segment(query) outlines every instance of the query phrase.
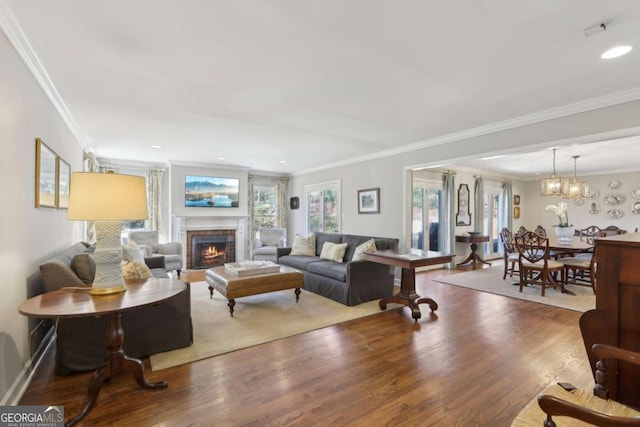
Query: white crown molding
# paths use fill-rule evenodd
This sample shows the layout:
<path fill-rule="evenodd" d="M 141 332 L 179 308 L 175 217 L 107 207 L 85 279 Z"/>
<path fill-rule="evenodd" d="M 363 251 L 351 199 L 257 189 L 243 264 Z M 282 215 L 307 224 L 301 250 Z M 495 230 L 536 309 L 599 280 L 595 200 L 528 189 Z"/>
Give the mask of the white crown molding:
<path fill-rule="evenodd" d="M 628 102 L 640 100 L 640 87 L 632 89 L 555 108 L 486 125 L 410 144 L 405 145 L 392 149 L 357 157 L 315 168 L 300 171 L 293 174 L 295 176 L 329 169 L 361 162 L 379 159 L 444 144 L 529 125 L 573 115 Z"/>
<path fill-rule="evenodd" d="M 88 147 L 80 133 L 72 116 L 63 100 L 31 45 L 29 41 L 24 34 L 9 6 L 5 0 L 0 0 L 0 27 L 35 78 L 60 115 L 63 120 L 83 150 L 87 151 Z"/>
<path fill-rule="evenodd" d="M 169 161 L 170 166 L 196 167 L 200 168 L 217 169 L 237 170 L 247 172 L 251 171 L 249 167 L 235 165 L 223 164 L 208 163 L 202 162 L 178 161 Z"/>

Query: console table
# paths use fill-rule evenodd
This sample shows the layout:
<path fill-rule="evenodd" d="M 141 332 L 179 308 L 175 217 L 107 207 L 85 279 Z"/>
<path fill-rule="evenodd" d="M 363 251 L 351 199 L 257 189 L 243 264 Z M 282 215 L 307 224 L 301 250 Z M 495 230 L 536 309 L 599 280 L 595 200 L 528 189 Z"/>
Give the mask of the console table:
<path fill-rule="evenodd" d="M 96 402 L 102 383 L 119 374 L 126 368 L 130 370 L 139 385 L 144 388 L 154 389 L 168 387 L 167 381 L 151 383 L 145 379 L 143 363 L 138 359 L 126 356 L 123 349 L 124 333 L 121 322 L 121 312 L 135 308 L 162 302 L 186 290 L 186 283 L 169 279 L 149 279 L 144 281 L 127 282 L 127 291 L 118 294 L 95 296 L 89 294 L 90 288 L 66 288 L 36 296 L 24 302 L 19 308 L 20 313 L 27 316 L 39 318 L 69 318 L 93 316 L 108 316 L 108 324 L 105 336 L 106 356 L 105 365 L 97 370 L 89 381 L 87 402 L 83 410 L 66 425 L 73 426 L 87 415 Z"/>
<path fill-rule="evenodd" d="M 388 250 L 383 250 L 365 253 L 365 260 L 391 266 L 402 268 L 401 281 L 401 288 L 397 295 L 383 298 L 379 301 L 379 305 L 382 310 L 385 310 L 388 303 L 398 303 L 407 306 L 411 309 L 413 318 L 417 321 L 421 316 L 419 304 L 423 303 L 427 303 L 433 312 L 438 309 L 438 305 L 432 298 L 422 298 L 415 292 L 415 269 L 418 267 L 441 264 L 451 262 L 454 256 L 453 254 L 444 254 L 440 252 L 430 251 L 424 251 L 416 249 L 409 249 L 400 251 Z"/>
<path fill-rule="evenodd" d="M 478 243 L 485 242 L 489 241 L 489 235 L 457 235 L 456 238 L 456 242 L 461 243 L 470 243 L 471 252 L 467 258 L 462 262 L 457 264 L 457 266 L 464 266 L 468 264 L 472 264 L 475 271 L 477 263 L 478 262 L 490 265 L 492 264 L 482 259 L 477 253 Z"/>

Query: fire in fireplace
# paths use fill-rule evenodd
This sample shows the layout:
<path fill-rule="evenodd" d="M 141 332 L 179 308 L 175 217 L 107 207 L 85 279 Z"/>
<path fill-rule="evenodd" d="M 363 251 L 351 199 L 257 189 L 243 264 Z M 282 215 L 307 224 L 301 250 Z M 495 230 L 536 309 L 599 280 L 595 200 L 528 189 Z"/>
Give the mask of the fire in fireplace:
<path fill-rule="evenodd" d="M 223 265 L 230 262 L 235 262 L 235 231 L 229 232 L 213 232 L 207 232 L 195 235 L 188 239 L 190 248 L 188 264 L 188 268 L 199 269 L 205 269 Z"/>

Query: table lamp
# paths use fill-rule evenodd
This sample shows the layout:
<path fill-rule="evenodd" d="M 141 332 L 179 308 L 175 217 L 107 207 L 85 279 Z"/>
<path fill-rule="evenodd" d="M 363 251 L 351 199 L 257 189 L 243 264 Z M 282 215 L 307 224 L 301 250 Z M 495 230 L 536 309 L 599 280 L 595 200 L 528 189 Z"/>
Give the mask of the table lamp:
<path fill-rule="evenodd" d="M 96 222 L 96 246 L 94 255 L 96 264 L 95 276 L 90 293 L 94 295 L 107 295 L 122 292 L 126 290 L 121 268 L 122 254 L 121 235 L 122 221 L 148 219 L 145 177 L 110 173 L 74 172 L 71 179 L 68 214 L 68 220 L 91 220 Z"/>

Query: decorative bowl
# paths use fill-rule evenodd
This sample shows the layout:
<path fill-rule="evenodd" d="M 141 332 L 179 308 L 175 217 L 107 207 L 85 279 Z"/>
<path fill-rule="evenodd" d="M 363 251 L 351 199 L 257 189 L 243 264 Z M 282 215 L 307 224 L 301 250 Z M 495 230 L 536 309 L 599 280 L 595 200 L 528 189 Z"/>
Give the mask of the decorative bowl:
<path fill-rule="evenodd" d="M 481 232 L 475 231 L 468 231 L 467 233 L 472 236 L 476 236 L 481 234 Z"/>

